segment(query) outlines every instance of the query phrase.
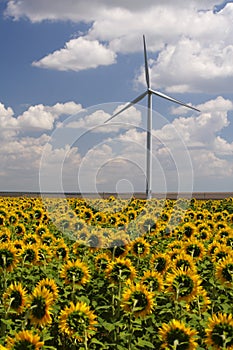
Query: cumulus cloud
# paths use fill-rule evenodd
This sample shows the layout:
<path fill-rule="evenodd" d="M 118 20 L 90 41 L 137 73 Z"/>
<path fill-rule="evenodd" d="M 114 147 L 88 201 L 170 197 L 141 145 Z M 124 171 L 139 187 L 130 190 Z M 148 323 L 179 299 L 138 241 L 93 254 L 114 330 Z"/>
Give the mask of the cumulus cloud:
<path fill-rule="evenodd" d="M 70 115 L 78 113 L 82 110 L 82 106 L 72 101 L 64 103 L 58 103 L 52 106 L 48 106 L 41 104 L 33 106 L 29 106 L 29 108 L 19 116 L 14 116 L 14 112 L 11 107 L 6 108 L 1 102 L 0 105 L 0 122 L 1 132 L 13 132 L 14 134 L 18 131 L 23 130 L 33 129 L 44 130 L 52 130 L 55 124 L 55 121 L 59 119 L 63 115 Z"/>
<path fill-rule="evenodd" d="M 185 4 L 180 0 L 173 2 L 169 0 L 161 2 L 157 2 L 150 0 L 145 3 L 140 1 L 131 1 L 83 0 L 75 2 L 71 0 L 65 2 L 61 0 L 39 1 L 23 0 L 9 0 L 4 14 L 16 20 L 26 17 L 30 19 L 33 23 L 48 20 L 54 21 L 63 20 L 70 20 L 76 22 L 88 22 L 89 30 L 81 37 L 68 41 L 63 48 L 33 62 L 33 66 L 52 69 L 77 71 L 115 63 L 119 53 L 129 53 L 142 51 L 142 33 L 146 34 L 149 57 L 152 56 L 150 63 L 151 78 L 154 88 L 162 88 L 169 92 L 216 92 L 221 93 L 231 91 L 233 80 L 233 71 L 231 62 L 233 58 L 233 29 L 232 25 L 233 15 L 233 3 L 229 2 L 220 6 L 220 1 L 199 1 L 191 0 Z M 141 74 L 137 74 L 136 83 L 145 84 L 144 71 L 142 67 Z"/>
<path fill-rule="evenodd" d="M 122 129 L 133 127 L 141 125 L 141 111 L 136 108 L 132 106 L 132 107 L 121 113 L 113 119 L 106 123 L 106 121 L 112 116 L 104 110 L 97 110 L 89 114 L 87 109 L 86 115 L 82 116 L 78 115 L 68 119 L 69 120 L 59 126 L 59 127 L 64 126 L 64 127 L 80 129 L 89 130 L 95 133 L 102 133 L 117 132 Z M 121 110 L 125 105 L 120 105 L 116 108 L 115 108 L 112 115 L 113 115 Z"/>
<path fill-rule="evenodd" d="M 109 114 L 101 109 L 89 114 L 80 105 L 70 102 L 66 104 L 58 103 L 53 106 L 32 106 L 19 117 L 15 117 L 12 109 L 0 104 L 1 118 L 14 118 L 19 125 L 27 127 L 42 124 L 41 129 L 47 131 L 38 137 L 23 136 L 19 133 L 0 139 L 0 145 L 1 149 L 0 160 L 2 166 L 1 183 L 12 189 L 35 188 L 39 182 L 39 174 L 44 181 L 41 190 L 64 190 L 88 191 L 103 190 L 106 184 L 108 189 L 114 188 L 121 179 L 128 180 L 132 183 L 135 190 L 143 190 L 145 182 L 146 156 L 146 131 L 141 125 L 141 114 L 133 106 L 120 120 L 128 128 L 119 128 L 114 130 L 115 122 L 110 122 L 108 127 L 115 131 L 111 136 L 107 133 L 97 137 L 92 134 L 88 134 L 86 139 L 87 145 L 85 152 L 81 152 L 78 146 L 72 142 L 69 134 L 65 135 L 62 146 L 58 144 L 54 129 L 58 132 L 63 130 L 56 126 L 60 116 L 65 113 L 79 111 L 85 115 L 78 120 L 72 115 L 65 126 L 73 127 L 69 122 L 74 122 L 74 136 L 76 141 L 78 129 L 87 130 L 106 120 Z M 207 187 L 211 183 L 208 178 L 212 178 L 212 186 L 220 180 L 220 187 L 227 183 L 229 188 L 233 173 L 233 142 L 228 142 L 220 133 L 230 124 L 229 114 L 233 109 L 232 101 L 219 96 L 197 106 L 203 111 L 199 115 L 192 114 L 185 117 L 176 111 L 176 119 L 152 132 L 153 166 L 153 175 L 156 180 L 155 189 L 178 189 L 181 182 L 184 189 L 191 189 L 193 172 L 200 189 L 205 183 Z M 132 123 L 133 116 L 140 127 L 128 127 L 127 123 Z M 47 123 L 43 124 L 40 116 L 46 119 Z M 17 187 L 14 179 L 17 172 Z M 122 106 L 118 106 L 115 111 L 119 110 Z"/>
<path fill-rule="evenodd" d="M 70 70 L 74 71 L 78 71 L 97 67 L 103 65 L 109 65 L 115 63 L 116 59 L 116 54 L 110 49 L 100 43 L 96 40 L 89 40 L 83 37 L 78 37 L 80 38 L 73 39 L 66 43 L 65 47 L 50 54 L 46 56 L 38 61 L 32 63 L 32 65 L 37 67 L 44 68 L 56 69 L 62 71 Z"/>

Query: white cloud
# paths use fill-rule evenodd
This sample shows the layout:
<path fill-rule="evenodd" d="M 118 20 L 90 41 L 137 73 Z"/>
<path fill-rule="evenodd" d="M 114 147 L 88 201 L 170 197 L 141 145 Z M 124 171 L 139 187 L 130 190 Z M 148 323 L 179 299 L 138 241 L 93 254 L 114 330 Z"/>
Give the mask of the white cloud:
<path fill-rule="evenodd" d="M 31 106 L 22 114 L 18 116 L 14 116 L 14 113 L 11 107 L 6 108 L 1 102 L 0 105 L 0 123 L 1 133 L 11 133 L 15 134 L 21 130 L 33 129 L 46 130 L 52 130 L 54 126 L 55 121 L 63 115 L 70 115 L 78 113 L 82 110 L 82 106 L 72 101 L 64 103 L 58 103 L 52 106 L 46 106 L 42 104 Z"/>
<path fill-rule="evenodd" d="M 80 38 L 73 39 L 66 43 L 65 47 L 50 54 L 39 60 L 40 61 L 33 62 L 33 66 L 44 68 L 56 69 L 62 71 L 70 70 L 74 71 L 78 71 L 97 67 L 103 65 L 109 65 L 115 63 L 116 58 L 116 54 L 105 46 L 101 44 L 96 40 L 89 40 L 83 37 L 78 37 Z"/>
<path fill-rule="evenodd" d="M 103 132 L 101 133 L 117 132 L 122 129 L 127 129 L 131 127 L 140 126 L 141 124 L 141 111 L 140 111 L 133 106 L 121 113 L 109 122 L 105 123 L 111 116 L 111 115 L 103 110 L 98 110 L 88 115 L 88 110 L 86 115 L 82 117 L 78 116 L 78 115 L 68 119 L 64 124 L 59 125 L 59 127 L 64 126 L 70 128 L 89 130 L 96 133 Z M 113 111 L 113 115 L 114 114 L 120 111 L 125 105 L 120 105 Z"/>
<path fill-rule="evenodd" d="M 123 114 L 120 121 L 125 128 L 117 128 L 113 138 L 105 135 L 101 138 L 95 138 L 91 133 L 92 140 L 84 139 L 88 144 L 88 149 L 84 155 L 77 146 L 73 147 L 73 141 L 65 135 L 63 146 L 58 146 L 53 134 L 49 135 L 54 128 L 59 131 L 55 123 L 62 114 L 75 111 L 85 113 L 81 106 L 72 102 L 64 104 L 58 103 L 53 106 L 38 105 L 29 107 L 27 111 L 17 118 L 13 116 L 13 110 L 0 105 L 2 118 L 14 118 L 22 129 L 23 121 L 26 127 L 44 124 L 40 127 L 48 132 L 36 138 L 22 136 L 20 132 L 0 139 L 0 145 L 1 149 L 0 160 L 4 172 L 1 179 L 1 186 L 9 184 L 11 189 L 27 188 L 37 187 L 39 174 L 44 176 L 44 190 L 62 190 L 63 186 L 67 190 L 77 189 L 80 184 L 80 191 L 95 190 L 95 186 L 104 190 L 104 184 L 111 188 L 111 178 L 115 187 L 120 178 L 129 179 L 135 188 L 143 189 L 145 181 L 146 147 L 146 131 L 142 127 L 136 128 L 132 126 L 126 131 L 133 119 L 135 123 L 141 123 L 141 113 L 133 107 Z M 210 177 L 222 186 L 227 183 L 229 187 L 233 174 L 233 142 L 228 142 L 224 137 L 219 135 L 229 123 L 229 112 L 233 110 L 233 105 L 231 101 L 220 96 L 197 106 L 203 111 L 198 115 L 194 114 L 190 116 L 177 116 L 172 122 L 153 132 L 153 172 L 156 179 L 156 188 L 177 188 L 179 179 L 186 188 L 190 189 L 192 171 L 193 169 L 198 186 L 208 186 Z M 75 116 L 68 118 L 67 127 L 70 121 L 78 123 L 74 127 L 87 130 L 106 120 L 109 114 L 103 111 L 98 110 L 77 121 Z M 108 127 L 114 129 L 118 125 L 112 122 Z M 17 174 L 17 184 L 15 184 L 15 174 Z M 119 110 L 123 106 L 118 106 L 115 111 Z M 47 122 L 43 124 L 42 116 Z M 77 136 L 75 131 L 74 136 L 76 141 Z M 190 169 L 190 158 L 192 166 Z"/>
<path fill-rule="evenodd" d="M 233 3 L 229 2 L 219 11 L 215 11 L 215 5 L 219 5 L 221 1 L 212 1 L 190 0 L 185 5 L 182 0 L 157 2 L 150 0 L 146 2 L 136 1 L 82 0 L 78 1 L 46 0 L 37 1 L 25 0 L 9 0 L 4 14 L 17 20 L 24 17 L 28 18 L 33 22 L 39 22 L 45 20 L 70 20 L 76 22 L 88 22 L 90 28 L 84 36 L 68 41 L 64 47 L 34 62 L 33 66 L 61 70 L 70 70 L 77 71 L 115 63 L 117 53 L 142 52 L 142 33 L 146 34 L 149 57 L 153 54 L 151 62 L 151 78 L 154 88 L 162 88 L 170 92 L 215 92 L 222 93 L 231 90 L 233 79 L 233 69 L 231 64 L 233 57 L 233 29 L 232 25 L 233 15 Z M 145 85 L 144 71 L 135 80 Z"/>

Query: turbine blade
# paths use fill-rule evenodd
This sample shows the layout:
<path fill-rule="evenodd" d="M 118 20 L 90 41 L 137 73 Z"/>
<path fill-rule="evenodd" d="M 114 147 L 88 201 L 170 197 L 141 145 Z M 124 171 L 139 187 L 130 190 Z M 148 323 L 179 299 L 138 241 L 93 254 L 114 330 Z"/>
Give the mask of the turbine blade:
<path fill-rule="evenodd" d="M 148 93 L 148 91 L 145 91 L 145 92 L 130 102 L 124 107 L 121 110 L 114 114 L 109 118 L 104 122 L 106 123 L 111 120 L 124 111 L 144 98 Z"/>
<path fill-rule="evenodd" d="M 150 86 L 150 82 L 149 73 L 148 64 L 147 55 L 146 44 L 145 37 L 143 34 L 143 40 L 144 50 L 144 54 L 145 70 L 145 75 L 147 86 L 148 89 Z"/>
<path fill-rule="evenodd" d="M 178 104 L 183 106 L 194 110 L 200 112 L 200 110 L 196 108 L 186 104 L 183 102 L 169 96 L 165 94 L 158 91 L 157 91 L 150 89 L 149 88 L 149 92 L 153 93 L 154 94 L 170 101 Z"/>

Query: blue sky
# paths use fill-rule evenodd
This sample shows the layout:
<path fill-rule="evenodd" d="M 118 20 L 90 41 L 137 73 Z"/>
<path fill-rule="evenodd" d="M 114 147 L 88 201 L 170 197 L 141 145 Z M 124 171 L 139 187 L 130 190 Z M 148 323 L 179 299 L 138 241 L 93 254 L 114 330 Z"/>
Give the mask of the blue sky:
<path fill-rule="evenodd" d="M 153 171 L 152 191 L 233 191 L 233 128 L 232 124 L 233 48 L 233 3 L 209 0 L 184 2 L 160 1 L 99 1 L 11 0 L 0 2 L 0 40 L 1 44 L 0 67 L 1 80 L 0 89 L 0 141 L 1 145 L 0 191 L 27 191 L 43 190 L 50 191 L 145 191 L 146 115 L 146 99 L 114 120 L 108 125 L 103 123 L 113 112 L 145 90 L 144 65 L 142 35 L 146 35 L 150 73 L 152 87 L 200 109 L 201 114 L 179 107 L 157 97 L 153 98 Z"/>

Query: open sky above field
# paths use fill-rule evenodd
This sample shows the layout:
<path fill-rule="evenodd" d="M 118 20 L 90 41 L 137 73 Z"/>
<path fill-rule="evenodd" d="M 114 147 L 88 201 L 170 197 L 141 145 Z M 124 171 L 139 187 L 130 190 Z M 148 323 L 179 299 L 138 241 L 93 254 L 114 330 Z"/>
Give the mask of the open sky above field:
<path fill-rule="evenodd" d="M 1 0 L 0 5 L 0 41 L 1 45 L 0 64 L 0 191 L 75 191 L 128 192 L 145 190 L 146 131 L 146 99 L 133 107 L 108 124 L 104 124 L 105 120 L 121 106 L 141 94 L 145 89 L 144 63 L 142 35 L 146 36 L 151 84 L 153 89 L 161 91 L 200 109 L 200 113 L 175 105 L 158 97 L 153 97 L 153 172 L 152 191 L 233 191 L 233 6 L 232 1 L 202 0 L 179 1 L 85 0 L 20 0 Z"/>

